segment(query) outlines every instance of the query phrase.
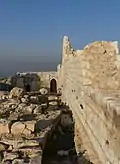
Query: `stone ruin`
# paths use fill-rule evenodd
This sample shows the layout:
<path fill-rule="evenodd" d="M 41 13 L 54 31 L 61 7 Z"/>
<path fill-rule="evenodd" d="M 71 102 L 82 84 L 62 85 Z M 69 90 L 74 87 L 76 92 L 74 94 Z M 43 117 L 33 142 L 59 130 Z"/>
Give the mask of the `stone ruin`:
<path fill-rule="evenodd" d="M 45 89 L 39 91 L 39 93 L 33 92 L 25 92 L 25 90 L 21 88 L 17 87 L 14 87 L 10 92 L 5 99 L 2 99 L 0 103 L 0 163 L 7 164 L 7 163 L 14 164 L 31 163 L 35 163 L 36 158 L 37 156 L 37 160 L 41 161 L 41 157 L 47 138 L 47 133 L 51 134 L 52 130 L 60 119 L 61 117 L 61 111 L 59 110 L 61 101 L 59 101 L 60 99 L 58 95 L 49 95 L 46 91 Z M 64 117 L 62 123 L 66 124 Z"/>
<path fill-rule="evenodd" d="M 19 87 L 24 89 L 25 90 L 29 92 L 32 91 L 39 90 L 40 84 L 40 79 L 38 75 L 34 73 L 17 73 L 16 75 L 11 78 L 11 83 L 13 87 Z"/>
<path fill-rule="evenodd" d="M 24 73 L 20 73 L 12 78 L 13 89 L 9 92 L 1 93 L 0 112 L 0 142 L 1 162 L 3 163 L 7 162 L 16 163 L 16 162 L 23 163 L 40 163 L 42 160 L 43 151 L 47 142 L 47 134 L 52 135 L 53 129 L 60 132 L 60 136 L 62 136 L 63 132 L 60 128 L 55 128 L 59 121 L 63 127 L 74 122 L 74 138 L 75 148 L 77 155 L 77 163 L 84 164 L 92 163 L 95 164 L 116 164 L 120 163 L 120 140 L 119 142 L 120 135 L 119 133 L 120 119 L 120 62 L 118 42 L 97 41 L 85 46 L 83 50 L 74 50 L 71 45 L 68 37 L 63 37 L 62 58 L 62 63 L 57 68 L 57 72 L 52 72 Z M 67 105 L 73 114 L 73 120 L 68 116 L 61 114 L 61 111 L 67 110 L 68 112 Z M 60 150 L 58 152 L 59 156 L 68 156 L 69 151 Z M 55 134 L 50 141 L 54 143 Z M 26 85 L 30 89 L 26 90 Z"/>
<path fill-rule="evenodd" d="M 19 72 L 17 73 L 13 76 L 12 77 L 4 78 L 0 80 L 0 91 L 7 91 L 9 92 L 12 88 L 16 87 L 23 88 L 25 91 L 30 92 L 34 91 L 38 91 L 42 88 L 44 88 L 48 90 L 48 92 L 53 92 L 57 93 L 57 72 L 27 72 L 19 73 Z"/>

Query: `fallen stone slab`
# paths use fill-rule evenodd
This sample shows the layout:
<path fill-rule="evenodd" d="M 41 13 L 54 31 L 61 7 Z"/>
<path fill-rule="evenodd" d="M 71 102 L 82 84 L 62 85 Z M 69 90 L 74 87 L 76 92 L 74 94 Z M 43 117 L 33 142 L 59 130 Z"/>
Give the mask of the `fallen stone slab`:
<path fill-rule="evenodd" d="M 24 142 L 24 140 L 21 136 L 19 137 L 15 135 L 11 134 L 6 134 L 2 135 L 0 139 L 0 143 L 1 143 L 15 147 L 16 146 L 18 142 Z"/>
<path fill-rule="evenodd" d="M 8 160 L 12 160 L 16 158 L 18 158 L 18 154 L 14 152 L 12 152 L 8 153 L 10 152 L 4 152 L 4 161 Z"/>
<path fill-rule="evenodd" d="M 17 143 L 12 146 L 14 147 L 13 151 L 16 151 L 20 149 L 20 148 L 24 148 L 37 147 L 39 146 L 39 142 L 38 142 L 35 140 L 26 140 L 22 142 L 20 142 L 18 141 Z"/>

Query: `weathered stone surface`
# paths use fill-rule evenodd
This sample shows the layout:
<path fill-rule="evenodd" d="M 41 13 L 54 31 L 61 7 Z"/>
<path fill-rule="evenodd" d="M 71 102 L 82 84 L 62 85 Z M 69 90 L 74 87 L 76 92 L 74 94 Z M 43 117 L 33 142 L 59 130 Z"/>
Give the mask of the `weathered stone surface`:
<path fill-rule="evenodd" d="M 56 99 L 56 96 L 52 95 L 47 98 L 49 99 L 47 100 L 52 101 Z"/>
<path fill-rule="evenodd" d="M 57 105 L 57 101 L 53 101 L 48 104 L 51 105 L 56 106 Z"/>
<path fill-rule="evenodd" d="M 0 134 L 5 133 L 9 133 L 8 124 L 0 123 Z"/>
<path fill-rule="evenodd" d="M 0 143 L 0 152 L 3 151 L 7 150 L 9 147 L 10 146 L 2 143 Z"/>
<path fill-rule="evenodd" d="M 48 90 L 44 88 L 42 88 L 38 91 L 40 91 L 41 95 L 45 95 L 48 94 Z"/>
<path fill-rule="evenodd" d="M 34 158 L 35 160 L 36 155 L 40 157 L 42 152 L 41 147 L 43 148 L 45 145 L 47 134 L 48 132 L 49 134 L 51 130 L 54 123 L 58 121 L 60 113 L 60 111 L 56 112 L 48 109 L 48 98 L 44 99 L 45 103 L 40 105 L 35 103 L 33 104 L 30 102 L 18 102 L 17 99 L 10 99 L 0 104 L 1 112 L 3 118 L 0 119 L 0 151 L 4 152 L 4 157 L 5 158 L 1 159 L 2 163 L 10 162 L 14 163 L 18 162 L 19 163 L 25 163 L 25 155 L 29 157 L 30 159 Z M 45 115 L 43 111 L 41 110 L 45 109 Z M 21 160 L 17 159 L 18 155 Z M 53 107 L 55 107 L 54 103 L 53 102 Z M 20 152 L 22 153 L 20 158 Z"/>
<path fill-rule="evenodd" d="M 29 129 L 24 129 L 22 133 L 22 134 L 29 135 L 33 132 Z"/>
<path fill-rule="evenodd" d="M 38 142 L 35 140 L 24 140 L 26 141 L 16 143 L 15 148 L 15 150 L 19 149 L 18 150 L 25 147 L 29 147 L 28 148 L 37 146 L 38 147 L 39 146 L 39 142 Z"/>
<path fill-rule="evenodd" d="M 18 107 L 19 110 L 23 110 L 26 106 L 26 104 L 24 103 L 20 103 Z"/>
<path fill-rule="evenodd" d="M 10 152 L 12 153 L 4 152 L 4 158 L 5 162 L 7 160 L 12 160 L 18 157 L 18 154 L 16 153 Z"/>
<path fill-rule="evenodd" d="M 9 121 L 16 120 L 17 121 L 19 117 L 19 113 L 17 112 L 12 112 L 8 118 Z"/>
<path fill-rule="evenodd" d="M 37 106 L 35 105 L 37 104 L 29 104 L 31 105 L 27 106 L 26 110 L 31 113 L 32 113 Z"/>
<path fill-rule="evenodd" d="M 38 106 L 34 109 L 34 114 L 41 113 L 42 111 L 42 107 L 40 105 Z"/>
<path fill-rule="evenodd" d="M 22 133 L 23 133 L 23 132 L 25 128 L 25 124 L 21 122 L 16 122 L 12 125 L 11 132 L 11 133 L 15 134 Z"/>
<path fill-rule="evenodd" d="M 25 128 L 31 131 L 32 132 L 36 131 L 35 130 L 35 127 L 36 121 L 26 121 L 25 123 L 24 121 L 25 127 Z"/>
<path fill-rule="evenodd" d="M 25 162 L 21 159 L 16 159 L 12 161 L 12 164 L 23 164 Z"/>
<path fill-rule="evenodd" d="M 13 98 L 22 98 L 24 96 L 25 92 L 22 88 L 14 87 L 10 92 L 10 97 Z"/>
<path fill-rule="evenodd" d="M 92 43 L 88 45 L 81 51 L 75 51 L 71 46 L 68 38 L 66 36 L 63 41 L 62 64 L 58 71 L 58 88 L 62 88 L 62 101 L 67 102 L 69 106 L 73 113 L 75 121 L 79 127 L 78 135 L 83 139 L 82 143 L 84 146 L 82 147 L 87 147 L 89 157 L 91 162 L 95 164 L 102 163 L 110 163 L 112 164 L 120 162 L 119 158 L 120 156 L 120 149 L 118 145 L 120 144 L 119 137 L 120 137 L 119 128 L 119 121 L 120 117 L 119 113 L 120 103 L 120 99 L 119 101 L 120 96 L 119 92 L 120 88 L 120 71 L 119 66 L 118 68 L 116 64 L 117 58 L 116 54 L 118 47 L 111 42 L 103 41 L 99 41 Z M 85 130 L 86 131 L 86 135 L 82 132 Z M 81 123 L 83 127 L 81 131 Z M 87 143 L 86 140 L 87 136 L 88 138 Z M 88 143 L 90 140 L 91 144 Z"/>
<path fill-rule="evenodd" d="M 24 103 L 28 103 L 29 100 L 26 98 L 21 98 L 21 102 Z"/>

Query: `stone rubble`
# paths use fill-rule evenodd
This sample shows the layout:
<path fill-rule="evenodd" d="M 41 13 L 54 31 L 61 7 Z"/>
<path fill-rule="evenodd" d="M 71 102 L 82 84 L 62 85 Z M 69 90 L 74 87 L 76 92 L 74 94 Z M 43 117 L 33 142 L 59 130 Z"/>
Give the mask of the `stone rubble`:
<path fill-rule="evenodd" d="M 43 147 L 44 147 L 46 139 L 46 134 L 52 130 L 53 124 L 55 124 L 60 117 L 60 110 L 56 110 L 58 109 L 57 97 L 56 96 L 52 96 L 52 101 L 49 95 L 43 94 L 35 94 L 25 93 L 23 89 L 16 87 L 11 90 L 11 92 L 7 94 L 7 98 L 6 99 L 2 99 L 0 103 L 0 163 L 5 164 L 9 163 L 10 164 L 35 163 L 35 161 L 40 161 L 41 156 Z M 53 106 L 53 108 L 50 107 Z"/>
<path fill-rule="evenodd" d="M 47 89 L 43 88 L 42 88 L 38 91 L 40 91 L 41 95 L 45 95 L 49 93 L 48 92 Z"/>

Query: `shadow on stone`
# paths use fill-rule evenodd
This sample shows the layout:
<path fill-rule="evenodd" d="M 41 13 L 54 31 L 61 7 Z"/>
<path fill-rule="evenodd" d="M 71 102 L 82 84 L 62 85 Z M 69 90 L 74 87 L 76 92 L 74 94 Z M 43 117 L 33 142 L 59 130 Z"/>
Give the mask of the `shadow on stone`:
<path fill-rule="evenodd" d="M 29 121 L 36 120 L 36 118 L 37 114 L 26 114 L 22 116 L 21 115 L 20 120 L 26 121 Z"/>
<path fill-rule="evenodd" d="M 37 121 L 36 126 L 35 124 L 35 128 L 36 132 L 35 130 L 36 133 L 41 131 L 42 130 L 46 129 L 50 124 L 51 126 L 51 122 L 55 121 L 53 120 L 55 119 L 46 120 L 45 119 Z"/>

